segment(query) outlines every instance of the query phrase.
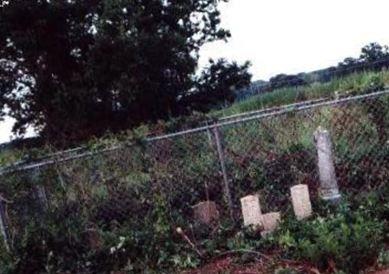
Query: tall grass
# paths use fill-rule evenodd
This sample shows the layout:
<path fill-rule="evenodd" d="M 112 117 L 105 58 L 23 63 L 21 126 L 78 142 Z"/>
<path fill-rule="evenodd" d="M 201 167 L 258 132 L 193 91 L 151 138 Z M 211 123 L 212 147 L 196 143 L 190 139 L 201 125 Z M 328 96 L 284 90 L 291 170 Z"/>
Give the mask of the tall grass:
<path fill-rule="evenodd" d="M 379 72 L 370 72 L 356 73 L 340 78 L 333 79 L 332 81 L 325 83 L 315 83 L 305 86 L 281 88 L 271 92 L 254 96 L 244 101 L 238 102 L 225 109 L 219 110 L 211 114 L 218 116 L 224 116 L 271 107 L 284 105 L 307 100 L 322 98 L 329 98 L 334 97 L 336 92 L 339 95 L 346 95 L 349 93 L 359 93 L 370 89 L 370 87 L 378 81 L 379 84 L 385 85 L 389 85 L 389 71 L 384 70 Z"/>

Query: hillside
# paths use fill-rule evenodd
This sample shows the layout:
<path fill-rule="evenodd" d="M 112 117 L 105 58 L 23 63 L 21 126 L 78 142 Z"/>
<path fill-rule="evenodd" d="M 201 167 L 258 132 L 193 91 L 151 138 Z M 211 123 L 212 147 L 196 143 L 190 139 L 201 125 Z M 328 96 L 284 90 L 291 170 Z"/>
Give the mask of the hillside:
<path fill-rule="evenodd" d="M 216 269 L 215 264 L 226 264 L 222 271 L 233 270 L 244 264 L 244 269 L 254 268 L 265 273 L 273 273 L 278 269 L 300 273 L 349 273 L 370 269 L 380 269 L 388 265 L 388 200 L 389 148 L 387 144 L 389 130 L 389 94 L 381 91 L 389 81 L 389 73 L 384 71 L 377 73 L 361 73 L 337 79 L 327 83 L 278 90 L 251 98 L 222 111 L 216 111 L 205 117 L 189 117 L 142 127 L 122 135 L 114 135 L 94 141 L 81 151 L 73 151 L 41 158 L 48 150 L 34 150 L 33 158 L 17 171 L 4 173 L 0 178 L 0 190 L 2 201 L 0 205 L 5 243 L 0 248 L 0 272 L 5 273 L 33 273 L 46 270 L 65 273 L 111 273 L 118 270 L 127 273 L 176 273 L 214 262 L 210 267 Z M 328 129 L 333 145 L 333 163 L 342 198 L 337 205 L 323 201 L 320 195 L 321 183 L 318 172 L 318 151 L 314 137 L 319 127 Z M 257 230 L 244 225 L 240 199 L 249 195 L 258 195 L 263 213 L 279 213 L 282 220 L 277 229 L 267 238 Z M 217 126 L 203 127 L 206 119 L 322 97 L 344 99 L 339 104 L 337 100 L 301 109 L 283 108 L 282 112 L 249 118 L 242 122 L 234 121 Z M 297 220 L 291 202 L 290 187 L 301 184 L 308 186 L 312 204 L 312 213 L 304 220 Z M 205 223 L 203 215 L 194 212 L 205 203 L 211 207 L 212 220 Z M 194 130 L 167 136 L 149 137 L 199 126 L 203 126 Z M 34 157 L 39 157 L 41 161 L 35 162 Z"/>
<path fill-rule="evenodd" d="M 310 100 L 322 98 L 334 98 L 337 96 L 345 96 L 382 89 L 385 86 L 389 85 L 389 71 L 384 70 L 379 72 L 369 72 L 355 73 L 348 76 L 337 78 L 325 83 L 315 82 L 311 84 L 297 87 L 290 87 L 278 89 L 251 97 L 245 100 L 240 101 L 233 104 L 229 107 L 213 112 L 217 117 L 230 115 L 282 105 L 290 104 L 306 100 Z"/>

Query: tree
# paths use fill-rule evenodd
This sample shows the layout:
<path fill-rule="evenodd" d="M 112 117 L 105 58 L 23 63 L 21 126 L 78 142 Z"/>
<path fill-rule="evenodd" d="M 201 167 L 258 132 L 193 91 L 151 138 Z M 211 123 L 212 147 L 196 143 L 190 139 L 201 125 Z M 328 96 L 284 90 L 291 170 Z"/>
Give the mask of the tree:
<path fill-rule="evenodd" d="M 9 109 L 9 115 L 17 120 L 14 131 L 21 134 L 26 126 L 31 125 L 40 131 L 41 135 L 50 140 L 76 140 L 103 133 L 106 129 L 114 131 L 130 127 L 144 121 L 151 121 L 179 114 L 179 98 L 185 95 L 194 85 L 193 76 L 197 67 L 199 48 L 206 42 L 229 38 L 229 32 L 220 27 L 219 1 L 210 0 L 50 0 L 15 0 L 0 2 L 0 107 L 3 114 Z"/>
<path fill-rule="evenodd" d="M 373 62 L 381 60 L 381 59 L 389 57 L 388 47 L 386 46 L 382 47 L 380 44 L 376 43 L 370 43 L 362 48 L 360 58 L 361 61 L 366 62 Z"/>
<path fill-rule="evenodd" d="M 272 90 L 285 87 L 294 87 L 307 84 L 305 80 L 299 75 L 292 75 L 280 74 L 273 77 L 269 79 L 271 90 Z"/>
<path fill-rule="evenodd" d="M 182 98 L 182 105 L 188 107 L 192 110 L 206 112 L 213 108 L 221 105 L 225 106 L 233 102 L 235 99 L 239 90 L 250 85 L 252 76 L 248 71 L 250 64 L 249 62 L 240 65 L 235 62 L 229 62 L 223 58 L 216 61 L 211 59 L 209 64 L 202 72 L 200 76 L 196 80 L 196 84 L 193 91 Z"/>
<path fill-rule="evenodd" d="M 359 59 L 357 59 L 352 57 L 348 57 L 344 59 L 344 61 L 339 63 L 338 66 L 341 68 L 355 67 L 356 66 L 362 63 L 361 62 Z"/>
<path fill-rule="evenodd" d="M 351 73 L 359 72 L 365 70 L 379 70 L 384 67 L 389 65 L 389 51 L 387 46 L 382 46 L 377 43 L 371 43 L 361 48 L 361 53 L 359 58 L 354 58 L 350 57 L 346 58 L 343 62 L 339 63 L 338 69 L 333 76 L 342 76 L 347 75 Z"/>

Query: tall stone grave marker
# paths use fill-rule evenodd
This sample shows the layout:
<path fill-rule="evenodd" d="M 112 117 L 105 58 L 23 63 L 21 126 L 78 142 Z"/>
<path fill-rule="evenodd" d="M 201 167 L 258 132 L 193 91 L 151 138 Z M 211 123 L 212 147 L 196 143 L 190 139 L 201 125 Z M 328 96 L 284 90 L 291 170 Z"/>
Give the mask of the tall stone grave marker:
<path fill-rule="evenodd" d="M 319 127 L 314 134 L 316 144 L 318 159 L 318 165 L 320 181 L 320 195 L 323 200 L 336 201 L 340 199 L 341 197 L 336 179 L 334 163 L 332 151 L 332 145 L 330 135 L 328 131 L 320 127 Z"/>

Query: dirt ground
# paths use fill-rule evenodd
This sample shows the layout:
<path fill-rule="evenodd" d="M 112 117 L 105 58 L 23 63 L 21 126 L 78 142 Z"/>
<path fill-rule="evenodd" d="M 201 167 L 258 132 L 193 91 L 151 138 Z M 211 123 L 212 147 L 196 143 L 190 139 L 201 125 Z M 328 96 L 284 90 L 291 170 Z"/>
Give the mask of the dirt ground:
<path fill-rule="evenodd" d="M 271 258 L 263 259 L 258 259 L 252 262 L 244 263 L 237 261 L 237 257 L 231 256 L 226 256 L 226 257 L 214 260 L 197 269 L 183 272 L 180 274 L 272 274 L 276 273 L 278 269 L 283 269 L 288 268 L 296 271 L 296 273 L 313 274 L 326 274 L 335 273 L 336 269 L 333 267 L 321 272 L 313 266 L 303 262 L 284 260 L 279 260 Z M 389 274 L 389 269 L 383 270 L 377 270 L 376 265 L 364 273 L 369 274 Z"/>
<path fill-rule="evenodd" d="M 250 274 L 273 274 L 277 269 L 284 268 L 290 268 L 295 270 L 299 273 L 304 273 L 308 274 L 313 273 L 315 274 L 320 273 L 317 269 L 307 264 L 299 262 L 291 261 L 282 261 L 276 260 L 270 257 L 257 259 L 250 262 L 244 263 L 240 261 L 237 257 L 232 256 L 228 256 L 223 258 L 217 259 L 212 261 L 200 268 L 195 270 L 186 271 L 181 274 Z"/>

